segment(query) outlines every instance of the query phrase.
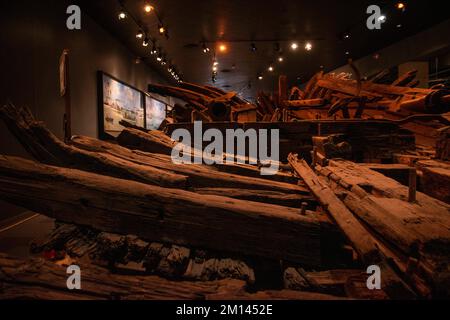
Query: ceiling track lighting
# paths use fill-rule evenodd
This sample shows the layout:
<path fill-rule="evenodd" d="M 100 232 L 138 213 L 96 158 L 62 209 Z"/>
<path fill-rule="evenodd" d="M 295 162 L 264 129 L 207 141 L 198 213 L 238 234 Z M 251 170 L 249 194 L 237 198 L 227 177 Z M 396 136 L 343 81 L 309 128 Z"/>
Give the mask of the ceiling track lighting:
<path fill-rule="evenodd" d="M 144 11 L 147 13 L 149 13 L 153 11 L 154 9 L 154 7 L 149 4 L 146 4 L 144 7 Z"/>
<path fill-rule="evenodd" d="M 227 46 L 224 44 L 219 44 L 218 48 L 220 52 L 225 53 L 227 50 Z"/>
<path fill-rule="evenodd" d="M 386 15 L 382 15 L 378 17 L 378 21 L 382 23 L 386 22 L 387 18 Z"/>
<path fill-rule="evenodd" d="M 150 37 L 141 24 L 131 13 L 129 14 L 126 9 L 123 0 L 119 0 L 120 10 L 118 13 L 118 19 L 122 21 L 128 18 L 137 25 L 137 31 L 135 35 L 136 39 L 142 40 L 142 46 L 147 48 L 150 44 L 150 40 L 152 44 L 150 51 L 150 55 L 155 55 L 156 60 L 161 63 L 162 66 L 170 65 L 166 70 L 179 82 L 181 82 L 181 79 L 171 62 L 163 52 L 161 47 L 157 47 L 156 39 Z M 143 8 L 146 13 L 154 12 L 159 22 L 158 27 L 158 34 L 163 35 L 169 40 L 168 30 L 163 24 L 154 7 L 150 3 L 145 3 Z M 142 58 L 136 58 L 134 63 L 138 64 L 142 62 Z M 204 43 L 204 48 L 207 53 L 211 50 Z"/>
<path fill-rule="evenodd" d="M 166 31 L 165 27 L 161 24 L 159 24 L 158 27 L 158 31 L 160 35 L 163 35 Z"/>
<path fill-rule="evenodd" d="M 397 2 L 395 6 L 396 8 L 397 9 L 403 12 L 406 10 L 406 4 L 403 2 Z"/>
<path fill-rule="evenodd" d="M 118 19 L 121 21 L 127 18 L 127 14 L 126 14 L 125 10 L 122 9 L 119 13 L 118 15 Z"/>
<path fill-rule="evenodd" d="M 142 39 L 144 36 L 144 32 L 141 30 L 139 30 L 136 34 L 136 38 L 138 39 Z"/>
<path fill-rule="evenodd" d="M 346 32 L 342 33 L 342 37 L 341 35 L 342 40 L 349 40 L 351 36 L 350 32 L 348 31 L 344 31 Z"/>
<path fill-rule="evenodd" d="M 312 43 L 310 42 L 306 42 L 305 46 L 305 50 L 307 51 L 311 51 L 313 47 Z"/>
<path fill-rule="evenodd" d="M 291 43 L 291 46 L 290 46 L 292 50 L 297 50 L 298 48 L 298 43 L 296 42 Z"/>
<path fill-rule="evenodd" d="M 203 42 L 202 47 L 202 49 L 204 53 L 208 53 L 210 52 L 210 48 L 207 46 L 205 42 Z"/>

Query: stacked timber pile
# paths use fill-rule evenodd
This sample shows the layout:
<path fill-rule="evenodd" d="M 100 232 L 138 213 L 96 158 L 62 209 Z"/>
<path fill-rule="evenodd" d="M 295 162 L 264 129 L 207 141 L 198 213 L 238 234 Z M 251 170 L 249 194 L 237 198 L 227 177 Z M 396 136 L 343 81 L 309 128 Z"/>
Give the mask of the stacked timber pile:
<path fill-rule="evenodd" d="M 272 176 L 261 177 L 257 166 L 239 164 L 207 165 L 174 165 L 168 155 L 175 142 L 158 131 L 147 132 L 136 128 L 126 128 L 114 143 L 76 135 L 69 144 L 62 143 L 40 122 L 36 121 L 28 110 L 8 104 L 0 108 L 0 118 L 36 161 L 0 155 L 0 199 L 56 219 L 61 222 L 49 238 L 34 245 L 33 249 L 51 258 L 61 258 L 60 264 L 68 264 L 72 258 L 83 267 L 84 281 L 88 282 L 88 289 L 77 293 L 79 298 L 122 298 L 206 299 L 219 298 L 242 299 L 337 298 L 403 298 L 448 296 L 448 282 L 449 206 L 419 193 L 414 204 L 405 201 L 405 187 L 367 168 L 363 170 L 351 162 L 346 162 L 330 175 L 317 169 L 325 180 L 320 179 L 307 165 L 289 157 L 295 175 L 290 169 Z M 61 266 L 39 260 L 23 261 L 0 257 L 0 296 L 9 297 L 75 298 L 65 290 L 67 275 Z M 367 290 L 365 269 L 372 264 L 380 266 L 382 273 L 382 291 Z M 279 284 L 264 284 L 269 279 Z M 362 177 L 355 182 L 354 175 Z M 353 206 L 354 201 L 363 205 Z"/>
<path fill-rule="evenodd" d="M 46 215 L 64 223 L 63 227 L 57 228 L 48 241 L 34 247 L 35 251 L 52 252 L 56 253 L 62 248 L 69 253 L 70 258 L 90 257 L 115 270 L 120 269 L 167 275 L 178 280 L 210 280 L 224 278 L 237 278 L 251 285 L 255 280 L 255 275 L 243 260 L 252 258 L 255 265 L 261 265 L 260 260 L 276 262 L 282 260 L 306 268 L 325 268 L 335 256 L 342 262 L 340 255 L 348 257 L 348 249 L 334 225 L 320 209 L 307 188 L 289 172 L 261 178 L 257 167 L 246 165 L 175 165 L 165 153 L 173 141 L 158 132 L 147 133 L 141 130 L 127 128 L 118 140 L 127 145 L 129 137 L 140 142 L 137 149 L 128 149 L 117 144 L 86 137 L 74 137 L 71 144 L 65 144 L 57 138 L 25 108 L 17 108 L 10 104 L 0 108 L 0 116 L 17 139 L 37 162 L 16 157 L 0 156 L 0 199 Z M 11 271 L 10 259 L 2 260 L 2 291 L 5 296 L 20 296 L 19 283 L 25 288 L 23 296 L 51 297 L 53 293 L 45 293 L 37 286 L 33 292 L 26 284 L 35 276 L 49 281 L 52 275 L 37 274 L 31 266 L 38 261 L 25 262 L 13 261 L 17 264 L 30 265 L 29 273 L 21 273 L 23 279 Z M 266 297 L 295 298 L 295 294 L 285 295 L 281 292 Z M 198 254 L 204 250 L 221 253 L 211 257 Z M 245 297 L 236 292 L 235 299 Z M 173 298 L 180 297 L 174 289 Z M 245 258 L 229 260 L 235 256 Z M 49 266 L 41 270 L 54 270 Z M 217 288 L 217 284 L 211 283 L 212 288 Z M 62 288 L 57 286 L 55 295 Z M 282 283 L 282 271 L 278 281 Z M 150 153 L 157 150 L 163 153 Z"/>
<path fill-rule="evenodd" d="M 287 115 L 278 120 L 290 121 L 298 119 L 348 119 L 352 118 L 359 119 L 389 119 L 416 133 L 420 144 L 435 146 L 438 135 L 438 129 L 450 123 L 448 119 L 444 114 L 450 112 L 450 90 L 441 86 L 429 89 L 415 88 L 418 82 L 415 78 L 417 71 L 413 70 L 401 76 L 390 85 L 377 83 L 381 76 L 377 76 L 370 80 L 362 80 L 358 70 L 351 63 L 355 76 L 355 80 L 348 79 L 347 75 L 324 74 L 320 72 L 310 79 L 303 90 L 296 87 L 292 89 L 289 96 L 285 93 L 287 86 L 285 78 L 280 77 L 279 96 L 278 100 L 273 102 L 272 110 L 277 108 Z M 267 104 L 267 98 L 259 100 Z"/>
<path fill-rule="evenodd" d="M 206 122 L 235 121 L 241 122 L 256 121 L 257 117 L 261 117 L 261 113 L 258 116 L 257 107 L 238 97 L 236 93 L 232 92 L 225 92 L 217 88 L 208 86 L 203 86 L 184 82 L 178 87 L 174 87 L 151 84 L 147 87 L 149 92 L 165 96 L 169 96 L 177 99 L 182 102 L 176 104 L 173 108 L 171 116 L 163 124 L 178 122 L 191 122 L 196 120 Z"/>
<path fill-rule="evenodd" d="M 386 287 L 391 283 L 393 289 L 401 282 L 393 270 L 400 271 L 403 279 L 424 297 L 431 294 L 447 296 L 450 282 L 450 245 L 450 206 L 438 200 L 421 193 L 411 193 L 411 189 L 366 167 L 344 160 L 331 160 L 326 168 L 318 165 L 312 170 L 303 160 L 299 161 L 295 155 L 290 155 L 289 160 L 294 169 L 310 188 L 322 205 L 327 206 L 328 212 L 336 222 L 340 229 L 344 232 L 363 261 L 369 264 L 378 265 L 384 272 Z"/>
<path fill-rule="evenodd" d="M 265 123 L 261 122 L 235 123 L 228 122 L 218 123 L 206 123 L 202 125 L 203 132 L 211 128 L 219 130 L 225 137 L 227 129 L 241 129 L 245 131 L 266 129 L 269 133 L 273 130 L 278 130 L 279 138 L 279 153 L 280 161 L 285 162 L 290 152 L 301 154 L 308 160 L 315 144 L 314 137 L 324 137 L 333 136 L 340 138 L 336 143 L 344 142 L 348 145 L 346 158 L 359 162 L 392 162 L 395 154 L 416 150 L 414 133 L 401 128 L 396 124 L 386 120 L 343 120 L 339 121 L 327 120 L 306 120 L 297 122 L 279 122 Z M 171 135 L 174 130 L 181 128 L 188 130 L 193 137 L 195 133 L 195 126 L 191 123 L 174 123 L 166 127 L 167 134 Z M 137 143 L 130 142 L 130 147 L 136 147 Z M 205 148 L 208 142 L 206 142 L 201 147 Z"/>

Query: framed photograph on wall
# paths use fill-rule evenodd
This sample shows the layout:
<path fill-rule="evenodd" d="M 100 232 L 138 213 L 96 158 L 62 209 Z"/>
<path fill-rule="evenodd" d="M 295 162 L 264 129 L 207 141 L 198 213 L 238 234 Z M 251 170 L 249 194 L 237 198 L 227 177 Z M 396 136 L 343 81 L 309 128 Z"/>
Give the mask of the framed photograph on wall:
<path fill-rule="evenodd" d="M 167 107 L 166 103 L 162 102 L 163 101 L 158 100 L 151 96 L 146 94 L 145 97 L 145 110 L 146 124 L 145 128 L 148 130 L 157 130 L 166 117 Z"/>
<path fill-rule="evenodd" d="M 98 71 L 99 109 L 99 134 L 100 138 L 105 139 L 118 136 L 124 127 L 119 124 L 120 120 L 125 120 L 133 125 L 141 127 L 145 127 L 145 112 L 142 92 L 135 88 L 103 72 Z"/>

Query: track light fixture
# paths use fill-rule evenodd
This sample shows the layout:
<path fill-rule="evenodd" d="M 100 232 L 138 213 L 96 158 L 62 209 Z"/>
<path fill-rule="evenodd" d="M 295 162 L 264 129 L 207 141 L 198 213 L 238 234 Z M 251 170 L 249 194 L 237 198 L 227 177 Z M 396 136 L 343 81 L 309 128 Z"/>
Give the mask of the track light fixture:
<path fill-rule="evenodd" d="M 121 20 L 123 20 L 127 18 L 127 14 L 126 14 L 125 10 L 122 9 L 119 13 L 118 15 L 118 19 Z"/>
<path fill-rule="evenodd" d="M 149 4 L 146 4 L 144 7 L 144 11 L 147 13 L 151 13 L 149 12 L 153 11 L 154 7 Z"/>
<path fill-rule="evenodd" d="M 203 52 L 206 53 L 210 52 L 210 48 L 207 46 L 205 42 L 203 42 L 202 47 Z"/>
<path fill-rule="evenodd" d="M 406 4 L 403 2 L 397 2 L 395 6 L 396 8 L 397 9 L 401 11 L 405 11 L 406 9 Z"/>

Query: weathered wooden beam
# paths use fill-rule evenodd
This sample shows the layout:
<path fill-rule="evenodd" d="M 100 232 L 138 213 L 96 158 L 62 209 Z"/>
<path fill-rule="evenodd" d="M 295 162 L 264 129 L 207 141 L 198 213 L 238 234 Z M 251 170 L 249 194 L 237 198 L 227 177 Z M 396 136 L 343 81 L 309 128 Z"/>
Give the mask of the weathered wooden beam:
<path fill-rule="evenodd" d="M 120 275 L 111 273 L 102 268 L 85 263 L 81 265 L 82 275 L 82 289 L 69 291 L 67 287 L 67 272 L 66 267 L 37 258 L 26 260 L 17 259 L 4 255 L 0 255 L 0 283 L 2 287 L 0 294 L 2 300 L 32 299 L 45 300 L 223 300 L 271 300 L 276 299 L 297 300 L 333 300 L 345 298 L 325 294 L 287 290 L 271 291 L 261 291 L 254 293 L 246 292 L 246 285 L 245 281 L 229 279 L 214 281 L 174 281 L 155 276 Z"/>
<path fill-rule="evenodd" d="M 187 187 L 187 177 L 150 166 L 145 166 L 130 162 L 130 161 L 109 155 L 101 155 L 95 152 L 80 149 L 62 142 L 47 129 L 43 123 L 35 121 L 28 110 L 23 108 L 17 108 L 12 105 L 5 105 L 0 110 L 0 115 L 7 125 L 9 129 L 23 146 L 33 157 L 42 162 L 48 164 L 80 169 L 121 178 L 131 179 L 136 181 L 168 187 L 172 186 L 183 187 Z"/>
<path fill-rule="evenodd" d="M 113 156 L 117 158 L 132 162 L 138 165 L 146 166 L 174 173 L 188 178 L 187 182 L 190 187 L 209 187 L 213 186 L 220 187 L 268 190 L 290 193 L 303 193 L 307 191 L 304 187 L 286 182 L 292 182 L 292 176 L 280 173 L 270 177 L 271 181 L 257 177 L 260 173 L 259 169 L 255 167 L 251 169 L 249 166 L 233 164 L 218 165 L 216 167 L 199 164 L 174 164 L 170 156 L 159 154 L 155 154 L 137 150 L 133 150 L 109 143 L 86 137 L 77 136 L 72 139 L 73 144 L 79 148 Z M 147 139 L 138 130 L 136 137 Z M 141 145 L 132 144 L 131 148 L 141 149 Z M 142 143 L 143 149 L 147 149 Z M 197 151 L 193 150 L 195 156 Z"/>
<path fill-rule="evenodd" d="M 148 152 L 154 153 L 158 153 L 170 155 L 177 142 L 173 141 L 169 136 L 160 131 L 155 130 L 145 133 L 139 130 L 131 128 L 125 128 L 116 139 L 119 144 L 128 148 L 133 149 L 144 150 Z"/>
<path fill-rule="evenodd" d="M 304 181 L 311 190 L 313 194 L 317 197 L 321 204 L 327 208 L 330 214 L 340 228 L 346 235 L 360 256 L 363 261 L 371 261 L 379 258 L 379 251 L 376 246 L 376 243 L 370 235 L 368 234 L 366 229 L 362 227 L 360 223 L 342 202 L 335 196 L 334 192 L 323 183 L 321 183 L 317 176 L 307 164 L 304 160 L 298 160 L 297 157 L 291 154 L 288 159 L 293 169 Z"/>
<path fill-rule="evenodd" d="M 237 189 L 232 188 L 211 188 L 195 188 L 193 191 L 200 194 L 221 195 L 226 195 L 227 197 L 251 201 L 268 203 L 295 208 L 299 208 L 305 202 L 305 209 L 308 207 L 313 210 L 316 208 L 317 202 L 314 197 L 309 195 L 293 194 L 287 194 L 282 192 L 278 192 L 266 190 Z"/>
<path fill-rule="evenodd" d="M 202 195 L 187 191 L 157 187 L 128 180 L 114 178 L 72 169 L 48 166 L 19 158 L 2 156 L 0 160 L 0 199 L 22 206 L 32 211 L 44 214 L 64 222 L 85 225 L 98 230 L 122 234 L 132 234 L 140 237 L 144 240 L 157 241 L 247 255 L 298 262 L 306 265 L 319 266 L 321 262 L 321 222 L 314 216 L 301 216 L 297 209 L 218 196 Z"/>
<path fill-rule="evenodd" d="M 323 99 L 318 98 L 320 99 L 314 99 L 298 100 L 284 101 L 283 104 L 287 107 L 293 108 L 297 108 L 320 107 L 325 105 L 327 102 Z"/>

